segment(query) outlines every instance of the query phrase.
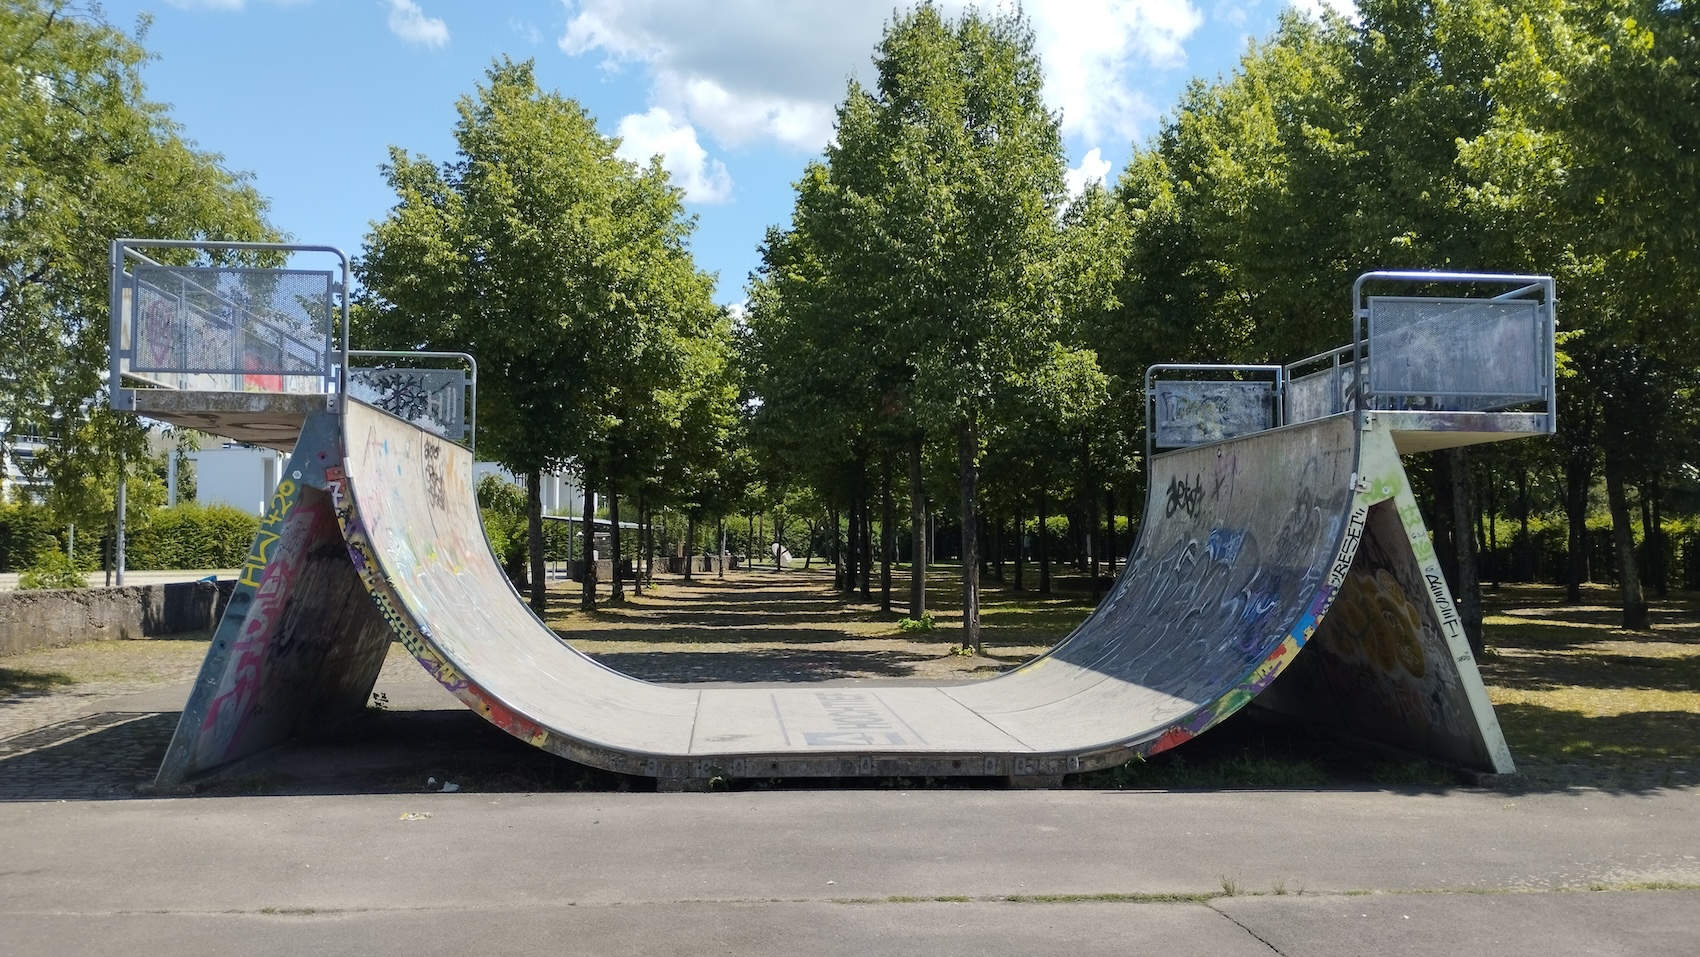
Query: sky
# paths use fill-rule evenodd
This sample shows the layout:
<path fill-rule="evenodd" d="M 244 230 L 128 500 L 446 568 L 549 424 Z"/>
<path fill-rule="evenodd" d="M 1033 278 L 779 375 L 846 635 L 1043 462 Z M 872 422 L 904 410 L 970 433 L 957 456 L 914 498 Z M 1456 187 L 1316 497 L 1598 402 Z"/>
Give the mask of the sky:
<path fill-rule="evenodd" d="M 717 302 L 740 303 L 767 227 L 789 222 L 795 180 L 833 137 L 833 118 L 850 79 L 872 80 L 874 49 L 897 7 L 893 0 L 151 0 L 104 0 L 108 21 L 132 33 L 147 18 L 143 44 L 155 57 L 142 71 L 150 99 L 164 103 L 198 149 L 222 155 L 225 168 L 250 174 L 255 187 L 271 200 L 270 220 L 297 243 L 337 246 L 357 258 L 371 223 L 384 218 L 396 201 L 380 171 L 392 144 L 438 163 L 453 160 L 456 99 L 473 93 L 497 58 L 533 59 L 540 86 L 575 99 L 595 116 L 602 133 L 622 138 L 621 155 L 639 162 L 659 153 L 698 224 L 690 245 L 700 268 L 718 273 Z M 1026 0 L 1045 74 L 1045 101 L 1060 115 L 1072 190 L 1095 178 L 1112 184 L 1136 144 L 1148 142 L 1191 78 L 1229 74 L 1251 39 L 1270 35 L 1284 0 Z M 952 16 L 967 7 L 961 0 L 942 0 L 939 7 Z"/>

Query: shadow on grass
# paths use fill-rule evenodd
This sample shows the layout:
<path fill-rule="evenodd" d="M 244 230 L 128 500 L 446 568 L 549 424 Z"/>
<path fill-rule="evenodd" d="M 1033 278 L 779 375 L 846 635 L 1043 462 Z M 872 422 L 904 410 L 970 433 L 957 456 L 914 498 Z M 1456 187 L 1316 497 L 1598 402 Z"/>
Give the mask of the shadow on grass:
<path fill-rule="evenodd" d="M 1537 786 L 1557 780 L 1611 790 L 1638 791 L 1662 787 L 1691 787 L 1700 784 L 1700 714 L 1687 711 L 1645 711 L 1595 717 L 1574 711 L 1523 703 L 1497 705 L 1495 710 L 1520 770 Z"/>
<path fill-rule="evenodd" d="M 1484 670 L 1494 684 L 1508 688 L 1532 691 L 1555 691 L 1561 689 L 1629 690 L 1691 694 L 1700 693 L 1700 655 L 1677 657 L 1650 657 L 1602 651 L 1577 650 L 1563 653 L 1532 651 L 1496 655 Z"/>
<path fill-rule="evenodd" d="M 68 675 L 56 672 L 0 667 L 0 705 L 19 699 L 48 693 L 55 689 L 75 684 L 75 679 Z"/>

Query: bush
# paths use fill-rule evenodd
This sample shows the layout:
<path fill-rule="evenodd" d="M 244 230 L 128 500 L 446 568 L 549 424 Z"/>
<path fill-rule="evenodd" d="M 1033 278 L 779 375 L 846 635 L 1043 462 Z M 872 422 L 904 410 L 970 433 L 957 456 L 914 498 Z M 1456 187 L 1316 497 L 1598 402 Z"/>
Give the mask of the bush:
<path fill-rule="evenodd" d="M 88 587 L 83 573 L 77 569 L 68 556 L 58 553 L 51 553 L 21 575 L 17 587 L 22 590 L 65 589 L 78 589 Z"/>
<path fill-rule="evenodd" d="M 259 528 L 260 518 L 229 505 L 187 503 L 154 511 L 146 527 L 136 529 L 126 542 L 126 566 L 134 570 L 231 568 L 243 565 Z"/>
<path fill-rule="evenodd" d="M 31 503 L 0 503 L 0 571 L 21 572 L 51 559 L 54 554 L 63 552 L 63 547 L 54 533 L 54 525 L 45 507 Z"/>

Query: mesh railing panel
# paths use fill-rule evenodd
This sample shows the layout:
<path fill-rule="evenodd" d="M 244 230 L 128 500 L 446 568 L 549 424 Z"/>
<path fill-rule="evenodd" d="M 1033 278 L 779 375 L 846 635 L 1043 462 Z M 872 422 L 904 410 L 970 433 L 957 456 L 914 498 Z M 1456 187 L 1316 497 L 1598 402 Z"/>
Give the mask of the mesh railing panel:
<path fill-rule="evenodd" d="M 1276 423 L 1276 386 L 1267 381 L 1236 381 L 1158 380 L 1151 384 L 1154 406 L 1153 445 L 1162 448 L 1176 448 L 1196 445 L 1273 428 Z"/>
<path fill-rule="evenodd" d="M 329 355 L 336 285 L 331 272 L 240 268 L 135 266 L 130 276 L 126 326 L 129 361 L 127 371 L 178 388 L 279 392 L 323 392 L 330 370 Z"/>
<path fill-rule="evenodd" d="M 1367 335 L 1370 360 L 1366 377 L 1377 408 L 1421 408 L 1455 411 L 1488 411 L 1545 399 L 1549 365 L 1544 344 L 1550 338 L 1541 302 L 1524 300 L 1370 297 Z"/>
<path fill-rule="evenodd" d="M 382 366 L 371 368 L 350 368 L 348 374 L 348 391 L 350 396 L 451 440 L 458 441 L 467 436 L 466 397 L 468 378 L 464 371 L 453 369 L 420 369 Z"/>

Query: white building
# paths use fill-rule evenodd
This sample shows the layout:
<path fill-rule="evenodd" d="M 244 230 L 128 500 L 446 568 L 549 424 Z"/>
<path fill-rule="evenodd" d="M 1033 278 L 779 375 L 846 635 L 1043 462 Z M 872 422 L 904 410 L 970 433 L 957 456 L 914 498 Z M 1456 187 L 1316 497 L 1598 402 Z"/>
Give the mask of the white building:
<path fill-rule="evenodd" d="M 196 501 L 203 505 L 223 503 L 257 516 L 263 516 L 288 457 L 275 450 L 236 443 L 227 443 L 218 448 L 187 452 L 187 457 L 195 466 Z"/>
<path fill-rule="evenodd" d="M 29 433 L 10 435 L 9 447 L 4 458 L 4 467 L 0 469 L 0 501 L 14 501 L 21 494 L 26 494 L 39 502 L 44 496 L 46 491 L 46 480 L 30 479 L 23 470 L 49 439 L 45 437 Z"/>

